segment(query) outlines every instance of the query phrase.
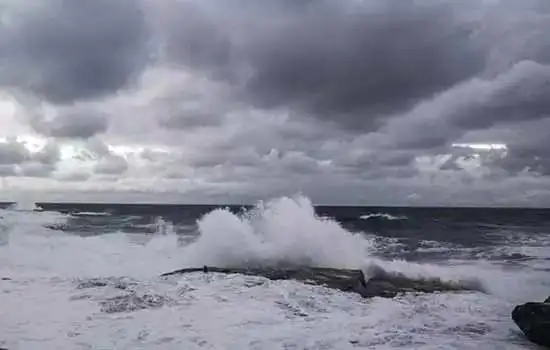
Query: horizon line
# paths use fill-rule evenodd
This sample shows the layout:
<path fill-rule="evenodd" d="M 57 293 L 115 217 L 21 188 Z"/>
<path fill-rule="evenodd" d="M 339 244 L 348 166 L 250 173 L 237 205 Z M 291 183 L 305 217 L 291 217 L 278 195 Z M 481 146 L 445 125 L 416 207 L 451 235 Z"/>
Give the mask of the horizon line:
<path fill-rule="evenodd" d="M 254 207 L 258 203 L 170 203 L 148 202 L 95 202 L 73 201 L 37 201 L 32 202 L 35 208 L 46 206 L 54 207 L 73 206 L 102 206 L 106 207 L 111 206 L 150 206 L 169 207 L 186 206 L 209 207 L 222 207 L 226 206 L 235 207 Z M 486 205 L 421 205 L 386 205 L 364 204 L 324 204 L 311 204 L 316 207 L 368 208 L 396 208 L 439 209 L 451 209 L 455 208 L 460 209 L 525 209 L 546 210 L 550 209 L 550 207 L 525 206 L 513 205 L 508 206 L 500 205 L 496 206 Z M 0 201 L 0 206 L 10 206 L 20 204 L 16 201 Z"/>

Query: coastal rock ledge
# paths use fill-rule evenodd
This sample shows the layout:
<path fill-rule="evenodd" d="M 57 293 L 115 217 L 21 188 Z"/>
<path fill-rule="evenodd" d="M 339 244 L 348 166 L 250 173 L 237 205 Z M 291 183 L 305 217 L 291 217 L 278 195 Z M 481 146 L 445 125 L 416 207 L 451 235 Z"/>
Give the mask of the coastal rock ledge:
<path fill-rule="evenodd" d="M 476 281 L 447 282 L 436 278 L 421 278 L 417 279 L 408 277 L 402 274 L 394 273 L 389 273 L 378 267 L 373 267 L 367 271 L 367 279 L 363 270 L 355 269 L 341 269 L 318 267 L 303 267 L 281 268 L 264 267 L 252 268 L 227 268 L 205 266 L 201 268 L 186 268 L 163 274 L 162 277 L 198 272 L 209 273 L 242 274 L 264 277 L 273 280 L 295 280 L 303 283 L 323 286 L 347 292 L 355 292 L 365 298 L 376 297 L 392 298 L 400 294 L 409 293 L 424 293 L 470 291 L 484 291 L 482 284 Z"/>
<path fill-rule="evenodd" d="M 550 296 L 543 302 L 529 302 L 515 307 L 512 312 L 512 319 L 530 341 L 543 346 L 550 348 Z"/>

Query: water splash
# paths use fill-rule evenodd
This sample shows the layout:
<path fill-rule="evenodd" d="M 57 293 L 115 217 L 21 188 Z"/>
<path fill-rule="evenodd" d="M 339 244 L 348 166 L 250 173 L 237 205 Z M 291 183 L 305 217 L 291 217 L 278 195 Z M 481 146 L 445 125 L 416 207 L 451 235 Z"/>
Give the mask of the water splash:
<path fill-rule="evenodd" d="M 243 215 L 238 216 L 225 209 L 217 209 L 207 214 L 198 221 L 200 237 L 185 250 L 185 263 L 192 265 L 221 265 L 225 266 L 262 265 L 309 265 L 348 268 L 358 268 L 364 264 L 365 258 L 374 248 L 373 243 L 360 234 L 355 234 L 346 230 L 337 222 L 331 219 L 317 216 L 310 200 L 304 196 L 291 197 L 282 197 L 265 203 L 261 202 L 255 207 Z"/>

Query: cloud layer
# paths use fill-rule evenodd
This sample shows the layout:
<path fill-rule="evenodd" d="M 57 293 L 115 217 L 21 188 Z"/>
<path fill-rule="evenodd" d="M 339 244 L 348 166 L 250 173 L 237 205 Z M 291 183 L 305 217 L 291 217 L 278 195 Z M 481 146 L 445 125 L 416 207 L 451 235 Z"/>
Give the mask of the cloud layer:
<path fill-rule="evenodd" d="M 243 202 L 302 191 L 317 202 L 338 203 L 453 205 L 549 205 L 550 147 L 550 43 L 546 38 L 550 28 L 550 7 L 545 0 L 423 1 L 396 3 L 379 0 L 295 1 L 98 0 L 86 5 L 77 0 L 46 0 L 37 5 L 28 0 L 5 5 L 0 16 L 0 120 L 7 126 L 0 149 L 0 172 L 10 190 L 30 189 L 62 192 L 69 196 L 78 192 L 155 193 L 167 193 L 200 202 Z M 507 149 L 456 148 L 457 143 L 506 144 Z"/>

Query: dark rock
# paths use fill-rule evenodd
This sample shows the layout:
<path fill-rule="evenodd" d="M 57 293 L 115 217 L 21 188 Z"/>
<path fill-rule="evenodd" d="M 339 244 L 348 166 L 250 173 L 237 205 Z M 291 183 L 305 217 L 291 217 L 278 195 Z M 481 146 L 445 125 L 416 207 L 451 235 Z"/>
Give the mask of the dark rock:
<path fill-rule="evenodd" d="M 546 303 L 550 303 L 550 296 L 543 302 Z"/>
<path fill-rule="evenodd" d="M 200 268 L 190 268 L 178 270 L 160 275 L 164 277 L 175 275 L 198 272 L 208 272 L 259 276 L 274 280 L 296 280 L 308 284 L 319 285 L 347 292 L 355 292 L 366 298 L 375 297 L 382 297 L 391 298 L 403 293 L 414 292 L 425 293 L 442 292 L 463 291 L 468 290 L 483 291 L 481 284 L 460 282 L 444 282 L 439 279 L 413 279 L 401 274 L 388 273 L 380 268 L 375 268 L 368 273 L 369 277 L 367 281 L 362 270 L 313 267 L 273 268 L 269 267 L 237 268 L 204 267 Z"/>
<path fill-rule="evenodd" d="M 547 299 L 545 303 L 533 302 L 529 302 L 515 307 L 512 312 L 512 319 L 530 341 L 540 345 L 550 347 L 550 304 Z"/>

